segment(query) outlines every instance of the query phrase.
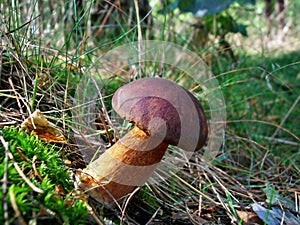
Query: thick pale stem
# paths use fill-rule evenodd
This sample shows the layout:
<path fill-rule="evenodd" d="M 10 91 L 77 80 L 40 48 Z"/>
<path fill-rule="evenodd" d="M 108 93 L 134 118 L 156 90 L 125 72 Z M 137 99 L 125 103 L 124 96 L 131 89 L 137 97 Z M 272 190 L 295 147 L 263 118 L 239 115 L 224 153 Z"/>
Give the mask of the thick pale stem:
<path fill-rule="evenodd" d="M 142 185 L 146 182 L 153 172 L 157 165 L 161 160 L 168 146 L 164 141 L 157 144 L 142 130 L 135 126 L 133 129 L 86 168 L 82 173 L 80 186 L 90 194 L 94 198 L 98 201 L 104 203 L 110 203 L 123 197 L 133 191 L 136 186 Z"/>

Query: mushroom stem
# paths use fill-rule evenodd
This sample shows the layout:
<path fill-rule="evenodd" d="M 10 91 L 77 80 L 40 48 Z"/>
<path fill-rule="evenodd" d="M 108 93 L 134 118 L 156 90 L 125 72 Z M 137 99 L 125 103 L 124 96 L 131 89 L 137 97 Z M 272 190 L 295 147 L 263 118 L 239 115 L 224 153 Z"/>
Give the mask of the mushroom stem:
<path fill-rule="evenodd" d="M 168 144 L 164 142 L 159 143 L 152 148 L 153 141 L 147 133 L 135 126 L 135 127 L 97 159 L 90 164 L 86 169 L 84 169 L 80 179 L 80 187 L 87 191 L 93 198 L 105 204 L 111 203 L 115 200 L 118 200 L 134 190 L 136 186 L 143 185 L 149 178 L 167 150 Z"/>

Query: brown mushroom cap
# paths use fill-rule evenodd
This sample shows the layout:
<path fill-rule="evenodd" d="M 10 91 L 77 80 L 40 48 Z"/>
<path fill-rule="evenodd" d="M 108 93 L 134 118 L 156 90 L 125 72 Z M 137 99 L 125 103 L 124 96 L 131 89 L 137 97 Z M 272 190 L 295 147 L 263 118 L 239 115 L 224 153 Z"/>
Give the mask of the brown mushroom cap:
<path fill-rule="evenodd" d="M 197 99 L 187 90 L 173 82 L 162 78 L 143 78 L 134 81 L 123 86 L 116 91 L 112 100 L 112 105 L 115 111 L 123 118 L 141 129 L 151 136 L 154 135 L 163 135 L 163 141 L 181 148 L 188 151 L 192 151 L 200 149 L 205 143 L 207 138 L 208 132 L 206 120 L 202 107 Z M 160 128 L 165 125 L 165 129 Z M 166 132 L 162 134 L 159 132 Z"/>

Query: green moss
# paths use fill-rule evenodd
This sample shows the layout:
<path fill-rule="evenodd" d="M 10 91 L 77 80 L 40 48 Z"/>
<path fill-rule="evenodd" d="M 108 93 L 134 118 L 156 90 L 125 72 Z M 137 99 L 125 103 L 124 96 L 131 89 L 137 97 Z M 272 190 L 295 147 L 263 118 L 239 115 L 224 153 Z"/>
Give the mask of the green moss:
<path fill-rule="evenodd" d="M 28 223 L 33 220 L 47 224 L 86 224 L 87 210 L 84 202 L 68 194 L 75 189 L 68 169 L 64 163 L 58 147 L 53 145 L 43 143 L 36 136 L 28 134 L 13 127 L 1 129 L 0 133 L 6 142 L 8 142 L 9 152 L 13 155 L 13 159 L 5 154 L 5 149 L 2 145 L 0 148 L 0 174 L 2 181 L 7 187 L 7 193 L 0 192 L 0 198 L 4 193 L 8 206 L 9 222 L 12 223 L 19 219 L 16 216 L 16 209 L 12 209 L 14 204 L 21 213 L 21 217 Z M 32 184 L 43 191 L 42 193 L 35 192 L 24 180 L 17 171 L 15 167 L 17 165 Z M 4 224 L 4 214 L 2 206 L 0 212 L 0 224 Z M 7 174 L 7 179 L 3 180 L 5 173 Z M 56 190 L 59 186 L 59 191 Z"/>

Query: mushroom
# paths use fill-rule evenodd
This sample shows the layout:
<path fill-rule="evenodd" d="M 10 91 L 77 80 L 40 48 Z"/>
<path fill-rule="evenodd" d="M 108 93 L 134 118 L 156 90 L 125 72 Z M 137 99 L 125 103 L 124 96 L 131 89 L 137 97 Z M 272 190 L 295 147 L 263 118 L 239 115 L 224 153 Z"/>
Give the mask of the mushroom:
<path fill-rule="evenodd" d="M 206 120 L 202 107 L 197 99 L 187 90 L 171 81 L 160 78 L 143 78 L 134 81 L 123 86 L 116 91 L 112 99 L 112 105 L 114 109 L 120 116 L 134 125 L 134 126 L 128 133 L 102 154 L 99 158 L 92 162 L 82 171 L 79 186 L 88 192 L 90 196 L 102 203 L 107 204 L 120 199 L 133 191 L 136 187 L 144 184 L 152 174 L 162 159 L 169 145 L 179 146 L 178 147 L 187 151 L 194 151 L 200 149 L 205 143 L 207 139 L 208 131 Z"/>

